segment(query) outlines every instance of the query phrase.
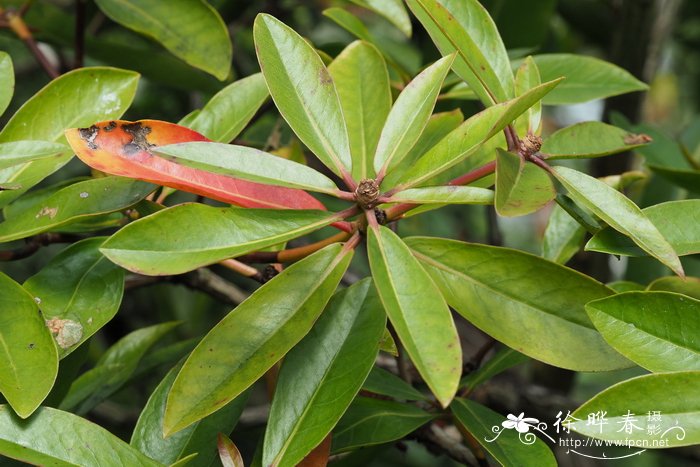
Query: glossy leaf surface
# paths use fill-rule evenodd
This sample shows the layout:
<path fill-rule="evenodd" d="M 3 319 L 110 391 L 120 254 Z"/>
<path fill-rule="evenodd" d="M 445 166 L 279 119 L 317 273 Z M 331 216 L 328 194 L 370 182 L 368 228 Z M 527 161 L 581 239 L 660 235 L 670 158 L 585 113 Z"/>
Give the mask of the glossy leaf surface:
<path fill-rule="evenodd" d="M 37 305 L 30 295 L 18 284 L 4 274 L 0 273 L 0 344 L 0 392 L 20 417 L 25 418 L 32 414 L 46 397 L 54 384 L 58 370 L 58 357 L 55 345 L 44 320 L 38 310 Z M 6 406 L 4 410 L 10 412 Z"/>
<path fill-rule="evenodd" d="M 391 196 L 391 201 L 421 204 L 492 204 L 494 201 L 494 191 L 483 188 L 463 186 L 441 186 L 439 187 L 429 187 L 408 189 L 399 192 Z"/>
<path fill-rule="evenodd" d="M 541 84 L 541 78 L 537 66 L 532 57 L 528 56 L 518 68 L 516 72 L 514 83 L 515 96 L 519 96 L 531 89 Z M 539 135 L 541 132 L 541 125 L 542 103 L 538 102 L 517 119 L 515 127 L 519 134 L 525 135 L 528 134 L 534 134 Z"/>
<path fill-rule="evenodd" d="M 127 465 L 150 467 L 157 467 L 163 465 L 142 454 L 103 428 L 85 419 L 70 413 L 46 407 L 40 408 L 30 419 L 20 420 L 6 404 L 0 408 L 0 454 L 32 464 L 54 466 L 97 465 L 108 467 L 121 467 Z"/>
<path fill-rule="evenodd" d="M 585 158 L 600 157 L 631 150 L 648 143 L 652 140 L 645 135 L 637 135 L 611 125 L 595 121 L 578 123 L 559 130 L 545 139 L 540 150 L 549 159 Z"/>
<path fill-rule="evenodd" d="M 517 155 L 498 148 L 497 153 L 496 180 L 496 194 L 495 203 L 496 211 L 502 216 L 520 216 L 532 213 L 542 208 L 555 197 L 556 191 L 550 176 L 542 169 L 533 163 L 527 162 Z"/>
<path fill-rule="evenodd" d="M 25 211 L 0 223 L 0 242 L 6 242 L 27 237 L 32 235 L 50 230 L 85 218 L 122 210 L 137 203 L 156 188 L 152 185 L 147 183 L 119 177 L 105 177 L 87 180 L 70 185 L 56 192 L 47 198 L 26 208 Z"/>
<path fill-rule="evenodd" d="M 386 64 L 380 52 L 372 45 L 366 42 L 356 41 L 351 44 L 338 55 L 328 68 L 328 70 L 336 85 L 347 129 L 353 164 L 352 176 L 357 180 L 374 177 L 373 160 L 381 132 L 392 105 L 392 100 L 388 73 Z"/>
<path fill-rule="evenodd" d="M 0 116 L 5 111 L 10 103 L 14 93 L 15 83 L 14 69 L 12 60 L 9 54 L 3 51 L 0 51 L 0 83 L 2 83 L 0 86 Z"/>
<path fill-rule="evenodd" d="M 461 349 L 455 325 L 448 307 L 435 284 L 401 239 L 387 227 L 368 229 L 368 255 L 373 278 L 385 310 L 408 354 L 426 383 L 442 405 L 446 407 L 455 394 L 461 373 Z"/>
<path fill-rule="evenodd" d="M 112 20 L 156 40 L 172 53 L 186 62 L 215 76 L 220 80 L 224 80 L 229 74 L 232 56 L 231 41 L 225 24 L 215 9 L 203 0 L 181 0 L 165 4 L 157 0 L 96 0 L 98 7 Z"/>
<path fill-rule="evenodd" d="M 65 132 L 71 146 L 81 160 L 95 169 L 112 174 L 138 179 L 201 195 L 224 202 L 246 207 L 312 209 L 325 209 L 321 203 L 307 193 L 282 187 L 277 188 L 185 167 L 154 155 L 152 150 L 158 146 L 195 141 L 207 141 L 203 135 L 182 126 L 155 120 L 142 120 L 137 122 L 117 121 L 104 121 L 82 129 L 75 128 Z"/>
<path fill-rule="evenodd" d="M 54 335 L 60 357 L 63 358 L 84 342 L 113 318 L 120 306 L 124 290 L 124 270 L 112 263 L 100 253 L 99 249 L 106 237 L 96 237 L 83 240 L 72 245 L 60 252 L 42 269 L 26 281 L 23 286 L 34 298 L 45 317 L 57 331 Z"/>
<path fill-rule="evenodd" d="M 294 466 L 325 438 L 353 400 L 374 363 L 379 349 L 379 341 L 385 328 L 386 318 L 371 281 L 367 279 L 337 293 L 332 299 L 324 312 L 309 333 L 285 358 L 278 377 L 266 432 L 263 453 L 263 465 Z"/>
<path fill-rule="evenodd" d="M 585 275 L 530 254 L 505 248 L 423 237 L 411 237 L 405 241 L 439 286 L 448 303 L 473 324 L 510 347 L 529 356 L 553 365 L 580 371 L 600 371 L 627 367 L 632 364 L 612 349 L 595 329 L 585 312 L 584 305 L 590 301 L 611 295 L 613 291 Z"/>
<path fill-rule="evenodd" d="M 645 375 L 630 379 L 609 387 L 582 405 L 571 414 L 579 420 L 571 423 L 571 429 L 593 438 L 613 440 L 642 440 L 646 439 L 649 447 L 654 447 L 653 441 L 666 440 L 661 447 L 689 446 L 700 443 L 700 420 L 698 416 L 700 409 L 700 371 L 686 371 Z M 594 424 L 587 424 L 587 415 L 605 410 L 608 423 L 603 429 Z M 659 420 L 649 419 L 648 414 L 656 412 L 660 415 Z M 649 430 L 652 424 L 654 429 Z"/>
<path fill-rule="evenodd" d="M 664 237 L 657 228 L 633 202 L 616 190 L 603 182 L 576 170 L 564 167 L 555 167 L 553 173 L 569 192 L 570 196 L 578 203 L 590 210 L 603 220 L 611 227 L 634 240 L 636 244 L 680 275 L 684 275 L 682 266 L 673 247 Z"/>
<path fill-rule="evenodd" d="M 256 17 L 254 28 L 254 36 L 259 63 L 272 97 L 280 112 L 300 139 L 322 162 L 340 176 L 343 170 L 350 172 L 352 164 L 347 131 L 343 118 L 340 101 L 332 78 L 323 62 L 311 45 L 289 27 L 270 15 L 261 14 Z"/>
<path fill-rule="evenodd" d="M 69 150 L 65 145 L 61 144 L 39 141 L 16 141 L 18 142 L 0 143 L 0 169 L 5 169 L 14 166 L 53 157 L 59 159 Z"/>
<path fill-rule="evenodd" d="M 369 392 L 398 399 L 413 401 L 411 400 L 425 400 L 427 397 L 399 377 L 390 372 L 379 367 L 375 366 L 369 374 L 363 385 L 362 389 Z"/>
<path fill-rule="evenodd" d="M 129 270 L 145 275 L 167 275 L 178 274 L 226 259 L 279 244 L 325 226 L 337 219 L 330 214 L 319 211 L 273 210 L 212 207 L 195 203 L 171 207 L 131 223 L 112 236 L 100 249 L 112 261 Z M 207 235 L 201 234 L 204 227 Z"/>
<path fill-rule="evenodd" d="M 651 282 L 646 289 L 650 291 L 665 291 L 679 293 L 700 300 L 700 278 L 692 277 L 681 278 L 677 276 L 671 276 L 667 277 L 661 277 Z M 644 290 L 643 285 L 642 288 L 637 290 Z"/>
<path fill-rule="evenodd" d="M 342 250 L 341 245 L 336 244 L 325 248 L 287 268 L 272 280 L 266 283 L 216 325 L 202 340 L 189 357 L 177 377 L 169 394 L 164 420 L 164 434 L 168 435 L 181 430 L 219 409 L 244 391 L 306 335 L 335 290 L 352 256 L 351 252 Z M 263 307 L 266 313 L 259 313 Z"/>
<path fill-rule="evenodd" d="M 593 323 L 610 345 L 631 360 L 650 371 L 657 372 L 689 370 L 700 370 L 700 323 L 697 318 L 700 314 L 700 301 L 678 294 L 666 292 L 628 292 L 588 303 L 586 309 Z"/>

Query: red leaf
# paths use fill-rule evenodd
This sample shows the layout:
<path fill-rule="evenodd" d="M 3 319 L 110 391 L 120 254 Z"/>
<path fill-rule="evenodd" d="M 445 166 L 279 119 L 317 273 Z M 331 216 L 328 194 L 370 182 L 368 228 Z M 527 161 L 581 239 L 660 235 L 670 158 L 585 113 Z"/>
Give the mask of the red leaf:
<path fill-rule="evenodd" d="M 259 208 L 326 209 L 322 203 L 303 190 L 272 186 L 233 178 L 183 166 L 155 155 L 150 151 L 153 147 L 192 141 L 209 141 L 206 137 L 183 126 L 156 120 L 143 120 L 132 122 L 118 120 L 97 123 L 88 128 L 77 128 L 66 130 L 65 134 L 72 148 L 80 159 L 92 168 L 111 174 L 142 180 L 201 195 L 224 202 L 248 208 Z"/>

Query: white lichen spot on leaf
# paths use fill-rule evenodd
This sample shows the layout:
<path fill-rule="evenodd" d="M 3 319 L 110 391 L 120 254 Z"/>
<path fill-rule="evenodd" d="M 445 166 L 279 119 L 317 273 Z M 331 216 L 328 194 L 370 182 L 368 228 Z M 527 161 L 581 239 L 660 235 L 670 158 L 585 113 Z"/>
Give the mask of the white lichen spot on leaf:
<path fill-rule="evenodd" d="M 65 349 L 69 348 L 79 342 L 83 334 L 83 328 L 81 324 L 75 321 L 67 319 L 54 318 L 45 321 L 49 330 L 55 338 L 56 342 L 60 348 Z"/>
<path fill-rule="evenodd" d="M 44 216 L 49 216 L 50 219 L 53 219 L 56 215 L 58 211 L 57 207 L 52 208 L 48 207 L 42 207 L 35 217 L 37 219 Z"/>

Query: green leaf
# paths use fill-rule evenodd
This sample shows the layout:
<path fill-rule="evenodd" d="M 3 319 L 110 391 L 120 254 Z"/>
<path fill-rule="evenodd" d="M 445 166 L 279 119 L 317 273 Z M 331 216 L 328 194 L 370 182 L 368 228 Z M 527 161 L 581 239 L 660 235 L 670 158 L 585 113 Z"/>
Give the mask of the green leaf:
<path fill-rule="evenodd" d="M 356 4 L 362 6 L 371 10 L 382 16 L 396 26 L 402 33 L 408 37 L 411 37 L 412 33 L 412 27 L 410 18 L 401 0 L 350 0 Z"/>
<path fill-rule="evenodd" d="M 541 85 L 541 78 L 536 64 L 530 55 L 528 56 L 517 69 L 514 84 L 515 96 L 520 96 L 535 87 Z M 517 119 L 515 127 L 519 134 L 535 134 L 539 135 L 541 132 L 541 124 L 542 102 L 537 102 L 526 112 Z"/>
<path fill-rule="evenodd" d="M 522 435 L 514 429 L 506 429 L 501 425 L 505 418 L 501 415 L 482 405 L 470 400 L 457 398 L 451 406 L 452 411 L 457 419 L 481 446 L 487 450 L 500 464 L 506 466 L 515 465 L 525 467 L 540 467 L 551 466 L 556 467 L 558 464 L 552 452 L 546 444 L 532 431 Z"/>
<path fill-rule="evenodd" d="M 356 16 L 342 8 L 336 7 L 332 7 L 323 10 L 322 14 L 336 23 L 358 38 L 362 40 L 376 45 L 369 31 L 362 21 Z"/>
<path fill-rule="evenodd" d="M 512 100 L 490 107 L 468 119 L 457 128 L 451 132 L 427 152 L 409 169 L 398 177 L 387 177 L 385 184 L 402 188 L 408 188 L 418 185 L 451 168 L 472 154 L 486 142 L 538 101 L 560 82 L 556 80 L 543 84 Z"/>
<path fill-rule="evenodd" d="M 84 414 L 88 412 L 98 404 L 112 395 L 124 385 L 135 371 L 140 362 L 152 346 L 175 328 L 180 323 L 174 322 L 168 322 L 139 329 L 128 334 L 119 340 L 102 355 L 94 367 L 84 373 L 74 381 L 66 397 L 61 403 L 60 408 L 79 414 Z"/>
<path fill-rule="evenodd" d="M 443 407 L 447 407 L 455 394 L 461 374 L 462 359 L 459 338 L 449 308 L 434 283 L 400 238 L 388 228 L 382 226 L 378 229 L 372 228 L 368 230 L 367 246 L 370 265 L 374 281 L 385 310 L 402 344 L 424 380 Z"/>
<path fill-rule="evenodd" d="M 398 440 L 435 418 L 435 415 L 409 404 L 363 397 L 357 397 L 334 430 L 332 442 L 332 453 L 347 451 L 360 447 L 387 443 Z"/>
<path fill-rule="evenodd" d="M 686 170 L 660 166 L 655 164 L 647 163 L 648 167 L 654 172 L 678 186 L 694 193 L 700 193 L 700 171 L 694 170 Z"/>
<path fill-rule="evenodd" d="M 352 257 L 352 250 L 344 250 L 340 244 L 333 244 L 292 265 L 261 287 L 217 324 L 202 340 L 189 357 L 176 379 L 170 392 L 164 418 L 164 435 L 172 434 L 211 414 L 236 397 L 260 377 L 307 334 L 335 290 Z"/>
<path fill-rule="evenodd" d="M 544 54 L 533 56 L 543 81 L 547 81 L 562 76 L 566 77 L 565 82 L 542 100 L 545 105 L 561 105 L 581 103 L 596 99 L 600 99 L 630 92 L 647 90 L 648 86 L 637 79 L 624 69 L 605 61 L 593 57 L 570 54 Z"/>
<path fill-rule="evenodd" d="M 566 264 L 581 248 L 586 234 L 586 230 L 560 206 L 557 204 L 552 209 L 543 239 L 542 254 L 544 258 L 559 264 Z"/>
<path fill-rule="evenodd" d="M 647 440 L 648 448 L 688 446 L 700 443 L 700 371 L 687 371 L 646 375 L 630 379 L 612 386 L 595 396 L 573 412 L 572 416 L 580 420 L 570 423 L 571 429 L 587 436 L 599 439 L 624 441 Z M 605 417 L 608 424 L 601 426 L 587 423 L 588 414 L 605 412 Z M 652 416 L 657 412 L 660 420 L 654 420 Z"/>
<path fill-rule="evenodd" d="M 13 93 L 14 95 L 15 81 L 14 70 L 12 60 L 9 54 L 3 51 L 0 51 L 0 83 L 2 83 L 0 86 L 0 116 L 6 110 L 12 99 Z"/>
<path fill-rule="evenodd" d="M 602 371 L 629 367 L 631 363 L 609 347 L 594 327 L 585 312 L 584 305 L 589 301 L 611 295 L 612 291 L 602 284 L 578 272 L 524 252 L 505 248 L 424 237 L 411 237 L 406 242 L 437 283 L 448 303 L 474 325 L 503 343 L 531 357 L 549 364 L 578 371 Z"/>
<path fill-rule="evenodd" d="M 53 80 L 22 105 L 9 121 L 0 134 L 0 142 L 12 142 L 24 140 L 35 140 L 51 142 L 64 142 L 63 132 L 66 128 L 90 126 L 94 121 L 117 119 L 124 113 L 131 103 L 135 94 L 139 75 L 131 71 L 102 67 L 87 67 L 68 72 Z M 42 160 L 0 170 L 0 181 L 20 184 L 23 190 L 0 192 L 0 206 L 4 206 L 50 174 L 57 170 L 70 160 L 72 153 L 66 152 L 62 157 Z"/>
<path fill-rule="evenodd" d="M 609 344 L 632 361 L 653 372 L 692 370 L 700 370 L 700 322 L 697 318 L 700 314 L 700 301 L 678 294 L 666 292 L 627 292 L 586 304 L 586 309 L 594 324 Z"/>
<path fill-rule="evenodd" d="M 263 465 L 295 466 L 325 438 L 353 400 L 373 365 L 379 350 L 379 342 L 386 324 L 386 317 L 369 278 L 337 293 L 331 300 L 326 309 L 309 333 L 285 358 L 278 377 L 265 435 L 263 454 Z"/>
<path fill-rule="evenodd" d="M 238 449 L 232 441 L 226 436 L 220 433 L 218 436 L 218 440 L 217 444 L 219 456 L 222 463 L 223 467 L 244 467 L 244 461 Z"/>
<path fill-rule="evenodd" d="M 642 209 L 642 213 L 646 216 L 673 248 L 679 256 L 695 254 L 700 253 L 700 230 L 687 227 L 700 224 L 700 199 L 689 199 L 662 203 Z M 590 239 L 586 246 L 586 250 L 603 252 L 611 254 L 633 256 L 640 256 L 645 254 L 633 241 L 610 228 L 606 228 L 599 232 Z"/>
<path fill-rule="evenodd" d="M 347 128 L 353 164 L 352 176 L 357 180 L 374 177 L 373 160 L 381 132 L 392 105 L 392 100 L 388 73 L 386 64 L 380 52 L 372 45 L 366 42 L 355 41 L 343 50 L 329 66 L 328 70 L 336 86 Z"/>
<path fill-rule="evenodd" d="M 233 141 L 247 125 L 269 96 L 263 74 L 257 73 L 237 81 L 227 86 L 212 97 L 202 109 L 185 122 L 179 123 L 202 134 L 213 141 L 224 143 Z"/>
<path fill-rule="evenodd" d="M 521 364 L 530 360 L 526 355 L 507 347 L 500 350 L 490 359 L 486 363 L 476 370 L 470 373 L 461 380 L 460 387 L 463 387 L 471 391 L 478 386 L 496 375 L 514 366 Z"/>
<path fill-rule="evenodd" d="M 7 242 L 47 231 L 89 217 L 125 209 L 139 201 L 155 189 L 154 185 L 147 183 L 119 177 L 104 177 L 76 183 L 60 190 L 40 202 L 29 207 L 22 213 L 5 221 L 0 224 L 0 242 Z"/>
<path fill-rule="evenodd" d="M 226 175 L 246 180 L 280 186 L 310 190 L 329 194 L 333 194 L 339 190 L 330 178 L 305 165 L 289 160 L 249 147 L 210 142 L 190 142 L 162 146 L 152 149 L 155 154 L 182 165 L 218 174 Z"/>
<path fill-rule="evenodd" d="M 561 182 L 575 201 L 591 211 L 614 229 L 631 238 L 636 244 L 670 268 L 677 274 L 683 276 L 683 268 L 677 255 L 672 246 L 639 208 L 636 204 L 615 189 L 593 177 L 566 167 L 555 167 L 552 174 Z"/>
<path fill-rule="evenodd" d="M 279 244 L 323 227 L 338 219 L 332 215 L 319 211 L 246 209 L 207 206 L 197 203 L 174 206 L 138 220 L 121 229 L 104 243 L 101 250 L 110 260 L 129 270 L 145 275 L 166 275 L 179 274 L 226 259 Z M 206 228 L 206 235 L 201 234 L 202 228 Z"/>
<path fill-rule="evenodd" d="M 635 282 L 621 280 L 623 281 L 615 281 L 607 283 L 606 285 L 613 290 L 618 293 L 633 291 L 641 291 L 646 290 L 644 286 Z M 673 277 L 682 280 L 684 280 L 674 275 Z"/>
<path fill-rule="evenodd" d="M 444 57 L 456 51 L 458 55 L 453 66 L 455 71 L 475 92 L 486 106 L 490 106 L 513 97 L 513 76 L 505 47 L 493 21 L 484 7 L 476 0 L 407 0 L 408 6 L 426 29 Z"/>
<path fill-rule="evenodd" d="M 605 156 L 634 149 L 650 142 L 650 138 L 645 135 L 637 135 L 617 127 L 596 121 L 582 122 L 559 130 L 544 140 L 540 151 L 548 159 L 588 158 Z"/>
<path fill-rule="evenodd" d="M 154 39 L 179 58 L 191 65 L 215 76 L 220 80 L 226 79 L 230 71 L 232 56 L 232 46 L 226 25 L 215 9 L 203 0 L 186 0 L 165 4 L 157 0 L 96 0 L 97 5 L 108 17 L 124 26 Z"/>
<path fill-rule="evenodd" d="M 73 414 L 46 407 L 40 408 L 29 420 L 22 420 L 16 417 L 6 405 L 0 407 L 0 454 L 12 458 L 35 465 L 58 466 L 97 465 L 104 467 L 136 466 L 149 467 L 157 467 L 162 465 L 140 453 L 100 426 Z"/>
<path fill-rule="evenodd" d="M 665 291 L 679 293 L 700 300 L 700 278 L 692 277 L 681 278 L 676 276 L 658 278 L 649 284 L 646 290 L 651 291 Z"/>
<path fill-rule="evenodd" d="M 362 387 L 363 391 L 365 391 L 398 399 L 411 401 L 422 400 L 427 400 L 426 396 L 417 390 L 412 386 L 397 376 L 390 372 L 379 367 L 375 366 L 372 369 Z"/>
<path fill-rule="evenodd" d="M 21 286 L 4 274 L 0 273 L 0 344 L 0 391 L 5 398 L 20 417 L 25 418 L 34 412 L 51 390 L 58 372 L 58 357 L 55 345 L 34 300 Z"/>
<path fill-rule="evenodd" d="M 401 191 L 391 196 L 391 202 L 402 202 L 420 204 L 493 204 L 494 200 L 494 191 L 483 188 L 463 186 L 440 186 L 438 187 L 433 187 L 415 188 Z"/>
<path fill-rule="evenodd" d="M 391 109 L 381 134 L 374 159 L 374 168 L 377 174 L 383 174 L 395 167 L 402 161 L 419 138 L 431 115 L 444 80 L 454 60 L 454 54 L 439 60 L 424 70 L 418 75 L 404 88 Z"/>
<path fill-rule="evenodd" d="M 165 464 L 170 464 L 186 458 L 192 454 L 197 453 L 196 457 L 186 465 L 193 467 L 209 467 L 216 458 L 217 433 L 230 433 L 236 424 L 247 401 L 247 394 L 244 394 L 230 402 L 219 411 L 207 417 L 178 433 L 163 439 L 162 433 L 163 419 L 165 411 L 167 396 L 182 365 L 178 364 L 170 370 L 152 393 L 140 415 L 133 432 L 130 442 L 131 446 L 153 459 Z"/>
<path fill-rule="evenodd" d="M 69 151 L 68 147 L 62 144 L 39 141 L 16 141 L 18 142 L 0 143 L 0 169 L 6 169 L 10 167 L 35 161 L 54 157 L 59 158 L 63 157 L 65 152 Z"/>
<path fill-rule="evenodd" d="M 347 130 L 343 118 L 340 101 L 332 78 L 321 59 L 311 45 L 289 27 L 270 15 L 261 14 L 256 17 L 254 25 L 254 34 L 256 49 L 261 68 L 272 97 L 281 114 L 301 140 L 321 161 L 338 175 L 351 170 L 352 162 Z"/>
<path fill-rule="evenodd" d="M 23 286 L 34 298 L 44 316 L 58 331 L 54 337 L 56 341 L 60 358 L 63 358 L 73 351 L 112 319 L 118 310 L 121 303 L 124 290 L 124 271 L 105 258 L 99 250 L 106 237 L 95 237 L 80 241 L 63 250 L 36 274 L 28 279 Z"/>
<path fill-rule="evenodd" d="M 551 178 L 543 169 L 517 155 L 498 148 L 497 153 L 496 180 L 496 191 L 495 206 L 498 213 L 502 216 L 520 216 L 532 213 L 542 208 L 557 195 Z"/>
<path fill-rule="evenodd" d="M 395 357 L 399 355 L 396 343 L 393 338 L 390 331 L 386 327 L 384 332 L 379 344 L 380 351 L 385 352 Z"/>

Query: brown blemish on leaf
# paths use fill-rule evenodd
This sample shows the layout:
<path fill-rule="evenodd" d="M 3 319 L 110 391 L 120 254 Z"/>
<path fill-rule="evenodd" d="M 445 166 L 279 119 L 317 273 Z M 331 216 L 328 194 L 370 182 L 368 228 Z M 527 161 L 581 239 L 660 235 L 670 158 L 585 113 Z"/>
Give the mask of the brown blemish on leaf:
<path fill-rule="evenodd" d="M 649 135 L 645 134 L 640 134 L 628 133 L 623 140 L 626 145 L 636 145 L 647 144 L 653 141 L 653 140 Z"/>
<path fill-rule="evenodd" d="M 57 206 L 56 208 L 52 208 L 44 206 L 36 215 L 35 218 L 39 218 L 45 216 L 49 216 L 50 219 L 53 219 L 56 215 L 58 210 Z"/>
<path fill-rule="evenodd" d="M 95 125 L 93 125 L 87 128 L 81 128 L 78 130 L 80 138 L 84 140 L 89 148 L 94 150 L 99 147 L 95 144 L 95 140 L 97 137 L 99 132 L 99 128 Z"/>
<path fill-rule="evenodd" d="M 328 71 L 325 67 L 322 67 L 319 71 L 319 81 L 321 85 L 328 85 L 333 83 L 332 79 Z"/>
<path fill-rule="evenodd" d="M 115 121 L 110 121 L 107 125 L 103 127 L 104 131 L 109 132 L 110 132 L 115 129 L 117 125 Z"/>
<path fill-rule="evenodd" d="M 46 320 L 46 325 L 51 333 L 54 335 L 56 342 L 62 349 L 66 349 L 78 343 L 82 337 L 83 331 L 82 325 L 74 320 L 62 319 L 55 317 L 49 320 Z"/>
<path fill-rule="evenodd" d="M 139 122 L 122 124 L 122 128 L 124 131 L 132 136 L 132 141 L 123 146 L 124 151 L 127 155 L 131 155 L 141 151 L 150 151 L 150 148 L 154 147 L 155 145 L 148 142 L 147 137 L 151 132 L 151 127 L 145 126 Z"/>

